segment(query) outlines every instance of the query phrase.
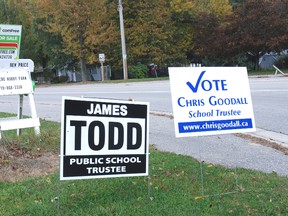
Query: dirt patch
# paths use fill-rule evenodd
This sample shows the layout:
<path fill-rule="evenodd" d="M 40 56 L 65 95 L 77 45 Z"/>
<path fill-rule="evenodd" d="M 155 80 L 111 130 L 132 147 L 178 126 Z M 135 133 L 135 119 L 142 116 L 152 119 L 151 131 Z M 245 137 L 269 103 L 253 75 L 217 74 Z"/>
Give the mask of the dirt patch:
<path fill-rule="evenodd" d="M 0 145 L 0 181 L 17 181 L 25 179 L 32 177 L 40 177 L 55 172 L 59 167 L 59 153 L 44 153 L 40 151 L 32 154 L 33 153 L 26 152 L 22 149 L 15 147 L 10 148 L 6 148 L 2 145 Z M 245 134 L 234 134 L 237 136 L 248 140 L 254 143 L 260 144 L 266 146 L 276 149 L 288 155 L 288 149 L 278 144 L 278 143 L 261 138 Z"/>
<path fill-rule="evenodd" d="M 285 147 L 276 142 L 272 141 L 262 138 L 246 134 L 242 134 L 238 133 L 234 135 L 242 138 L 247 139 L 252 142 L 257 144 L 261 144 L 261 145 L 276 149 L 277 150 L 282 152 L 286 155 L 288 155 L 288 148 Z"/>
<path fill-rule="evenodd" d="M 48 174 L 53 172 L 59 168 L 59 154 L 45 153 L 35 155 L 31 155 L 23 152 L 18 149 L 9 149 L 9 150 L 5 148 L 0 146 L 0 181 L 13 181 L 11 182 L 22 180 L 31 177 L 37 177 L 44 176 Z"/>

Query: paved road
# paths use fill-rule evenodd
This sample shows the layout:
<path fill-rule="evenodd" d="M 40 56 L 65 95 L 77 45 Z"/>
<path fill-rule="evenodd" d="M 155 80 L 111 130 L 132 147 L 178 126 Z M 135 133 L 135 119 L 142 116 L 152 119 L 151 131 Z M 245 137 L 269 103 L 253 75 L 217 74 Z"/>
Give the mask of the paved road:
<path fill-rule="evenodd" d="M 279 151 L 272 149 L 233 135 L 227 135 L 203 137 L 175 138 L 174 131 L 173 120 L 167 117 L 156 115 L 151 115 L 150 123 L 150 143 L 154 145 L 161 150 L 173 152 L 181 154 L 190 155 L 200 160 L 210 163 L 254 169 L 266 172 L 275 172 L 281 175 L 288 176 L 288 156 Z M 40 117 L 46 119 L 60 122 L 61 116 L 61 96 L 89 97 L 120 99 L 126 100 L 131 98 L 137 101 L 146 101 L 150 102 L 151 111 L 158 113 L 166 113 L 171 114 L 172 110 L 169 81 L 156 81 L 152 82 L 105 84 L 100 83 L 42 87 L 36 87 L 35 97 L 37 112 Z M 288 145 L 288 123 L 287 119 L 288 97 L 288 77 L 268 77 L 266 78 L 250 78 L 250 84 L 255 116 L 256 124 L 258 131 L 255 135 L 263 136 L 269 139 L 274 139 Z M 16 112 L 17 108 L 17 97 L 13 96 L 2 96 L 0 99 L 1 112 Z M 27 107 L 27 101 L 25 100 L 24 114 L 29 114 Z"/>
<path fill-rule="evenodd" d="M 288 135 L 288 121 L 286 120 L 288 115 L 288 77 L 272 77 L 268 78 L 250 78 L 250 86 L 254 109 L 254 113 L 256 122 L 256 126 L 260 128 L 281 133 Z"/>

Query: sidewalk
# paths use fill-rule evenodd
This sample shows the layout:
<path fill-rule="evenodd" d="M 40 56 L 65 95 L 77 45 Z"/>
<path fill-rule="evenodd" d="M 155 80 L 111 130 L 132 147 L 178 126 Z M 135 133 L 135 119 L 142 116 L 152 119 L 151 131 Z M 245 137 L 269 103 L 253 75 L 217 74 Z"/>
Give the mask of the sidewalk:
<path fill-rule="evenodd" d="M 233 167 L 244 168 L 262 171 L 268 173 L 274 172 L 282 176 L 288 176 L 288 156 L 282 152 L 272 148 L 264 146 L 258 143 L 251 142 L 249 139 L 245 139 L 231 134 L 212 136 L 176 138 L 174 130 L 174 120 L 168 115 L 159 116 L 158 114 L 152 113 L 150 116 L 150 141 L 148 141 L 161 151 L 173 152 L 177 154 L 188 155 L 198 160 L 208 163 L 217 164 L 229 167 Z M 265 130 L 259 130 L 254 133 L 249 133 L 249 135 L 261 137 L 287 145 L 287 135 L 282 136 L 276 133 L 264 131 Z"/>
<path fill-rule="evenodd" d="M 251 135 L 271 141 L 276 143 L 283 147 L 288 148 L 288 135 L 274 132 L 272 131 L 268 131 L 264 129 L 257 128 L 256 131 L 256 132 L 251 133 Z"/>

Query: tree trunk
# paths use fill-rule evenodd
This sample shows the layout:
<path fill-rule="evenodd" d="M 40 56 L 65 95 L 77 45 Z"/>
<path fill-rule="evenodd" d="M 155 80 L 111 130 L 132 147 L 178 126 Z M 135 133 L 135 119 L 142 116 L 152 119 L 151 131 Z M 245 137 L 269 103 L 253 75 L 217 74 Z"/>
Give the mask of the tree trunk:
<path fill-rule="evenodd" d="M 82 82 L 88 81 L 87 80 L 87 74 L 86 61 L 83 53 L 84 43 L 84 39 L 81 29 L 79 29 L 79 35 L 80 51 L 81 55 L 80 59 L 81 73 Z"/>
<path fill-rule="evenodd" d="M 86 61 L 84 57 L 81 57 L 80 60 L 81 70 L 81 74 L 82 82 L 87 81 L 87 74 Z"/>
<path fill-rule="evenodd" d="M 255 55 L 255 71 L 258 71 L 260 68 L 259 63 L 260 55 L 258 51 Z"/>

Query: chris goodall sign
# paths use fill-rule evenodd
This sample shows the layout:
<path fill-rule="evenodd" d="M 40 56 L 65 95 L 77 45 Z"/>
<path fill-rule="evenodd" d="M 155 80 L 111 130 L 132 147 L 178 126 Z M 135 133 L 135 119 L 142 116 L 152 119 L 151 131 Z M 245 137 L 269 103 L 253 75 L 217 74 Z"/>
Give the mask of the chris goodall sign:
<path fill-rule="evenodd" d="M 175 131 L 176 137 L 211 135 L 230 133 L 249 132 L 256 131 L 249 82 L 247 74 L 247 69 L 243 67 L 173 67 L 169 69 L 170 84 L 175 126 Z"/>

